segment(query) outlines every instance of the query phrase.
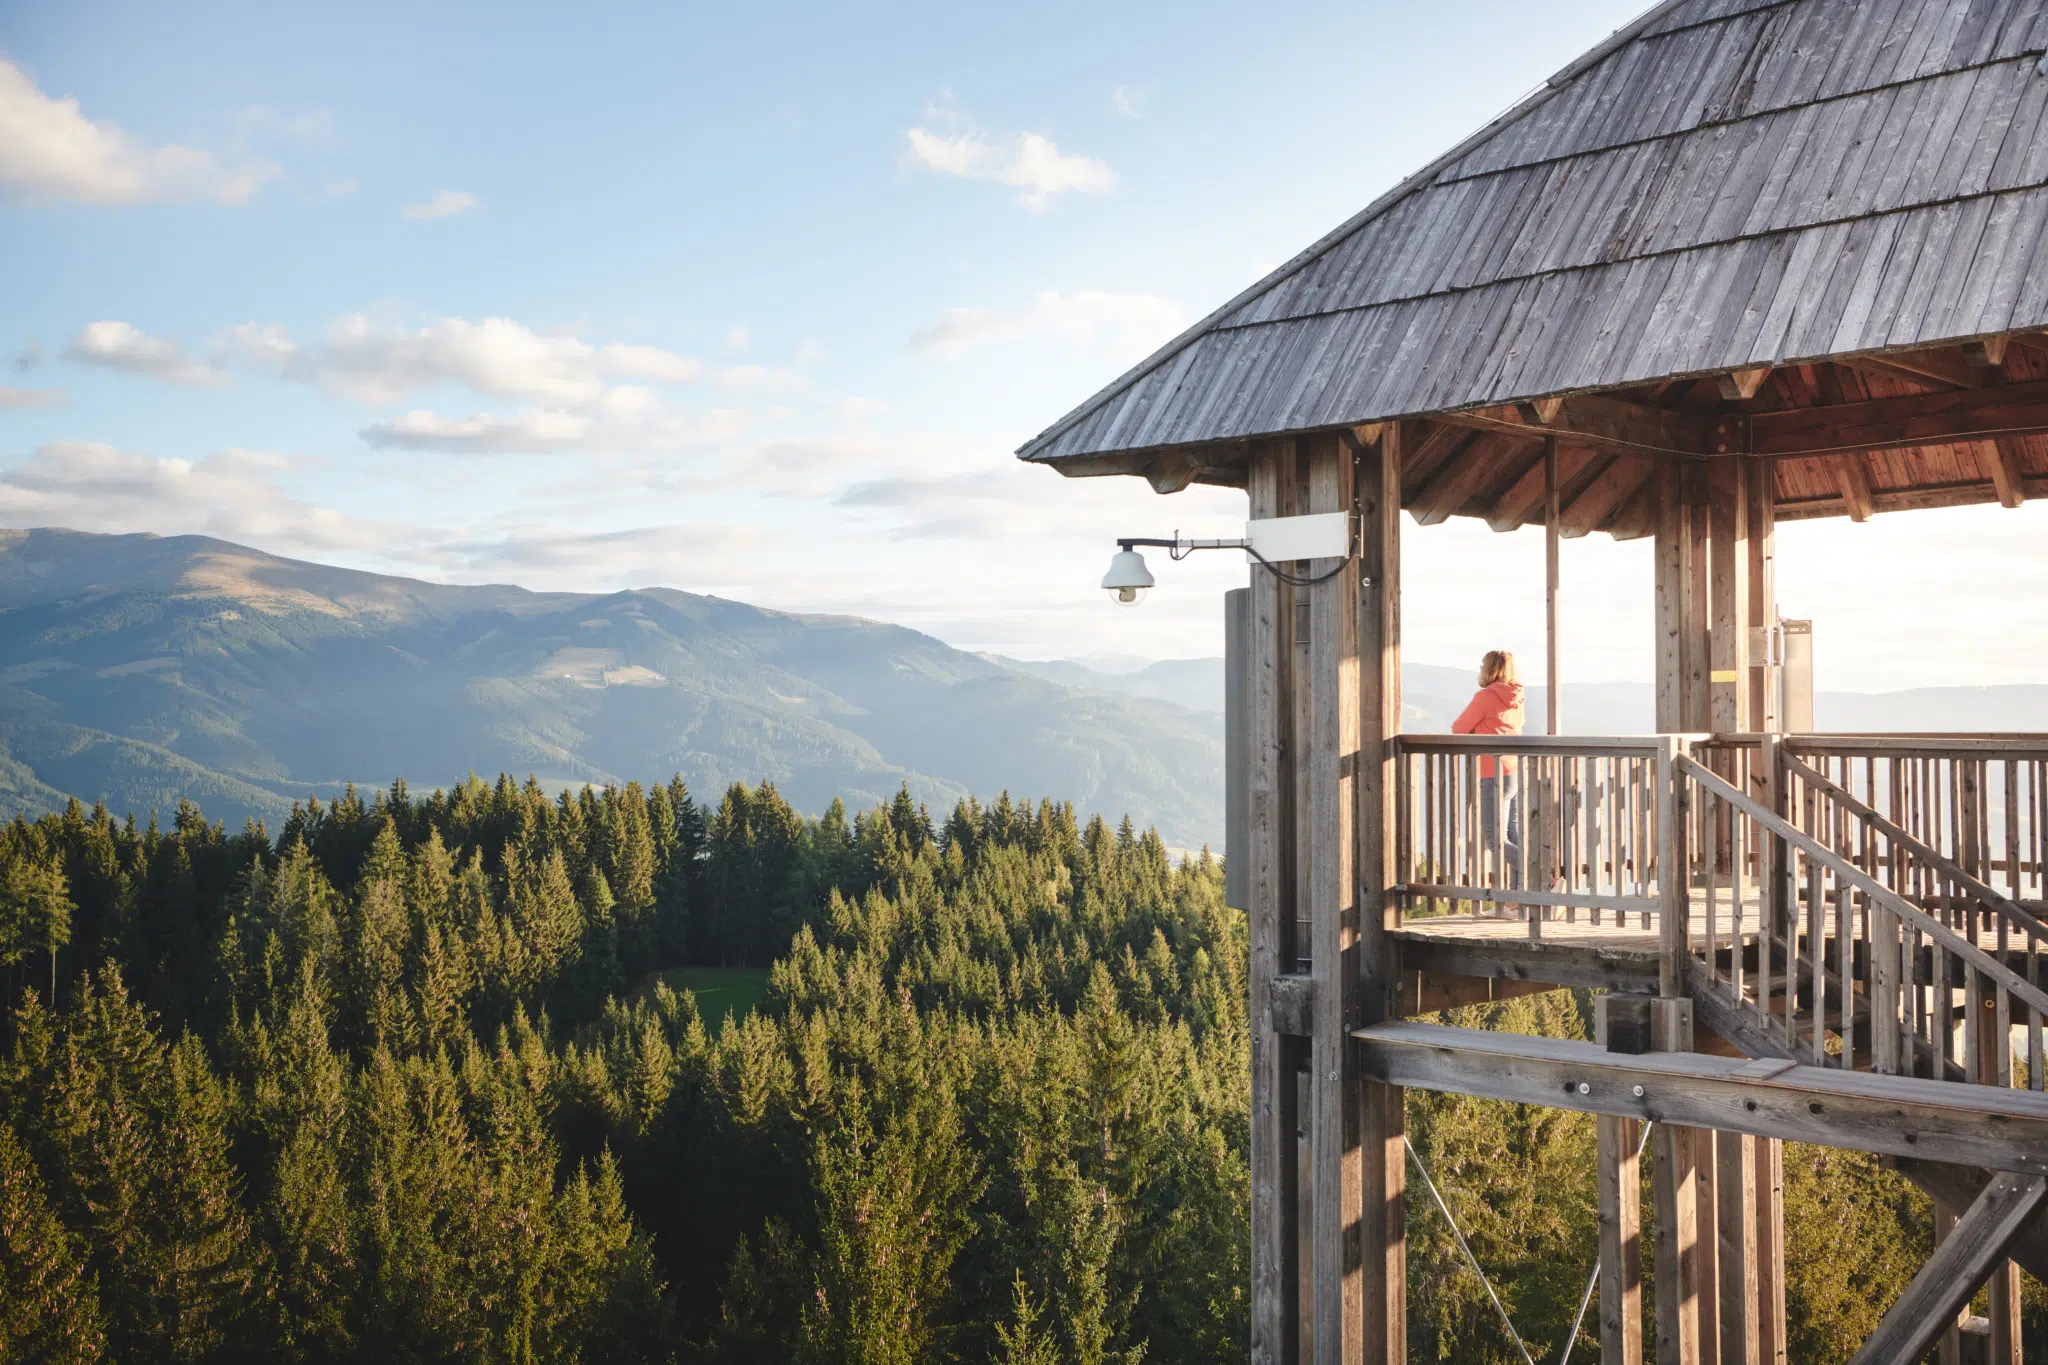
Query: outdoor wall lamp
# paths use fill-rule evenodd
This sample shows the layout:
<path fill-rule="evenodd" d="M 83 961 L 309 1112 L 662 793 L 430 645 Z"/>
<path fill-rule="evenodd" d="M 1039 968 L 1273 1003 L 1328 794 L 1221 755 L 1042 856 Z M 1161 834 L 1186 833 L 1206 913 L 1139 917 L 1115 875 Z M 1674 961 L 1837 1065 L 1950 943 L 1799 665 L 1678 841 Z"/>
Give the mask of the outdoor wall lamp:
<path fill-rule="evenodd" d="M 1283 582 L 1304 586 L 1324 582 L 1341 572 L 1355 553 L 1356 520 L 1350 512 L 1335 512 L 1249 520 L 1243 538 L 1215 539 L 1121 537 L 1116 541 L 1119 547 L 1100 585 L 1122 605 L 1135 605 L 1156 582 L 1137 546 L 1164 548 L 1175 562 L 1200 549 L 1240 549 Z M 1338 558 L 1338 565 L 1320 576 L 1300 577 L 1278 567 L 1283 562 L 1326 558 Z"/>

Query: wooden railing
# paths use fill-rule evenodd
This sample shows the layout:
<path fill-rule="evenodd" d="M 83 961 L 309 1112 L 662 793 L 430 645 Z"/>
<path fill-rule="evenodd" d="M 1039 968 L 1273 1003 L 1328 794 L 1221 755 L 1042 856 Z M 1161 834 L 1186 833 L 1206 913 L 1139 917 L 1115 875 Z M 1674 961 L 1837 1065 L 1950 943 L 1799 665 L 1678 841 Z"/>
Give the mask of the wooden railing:
<path fill-rule="evenodd" d="M 1658 908 L 1655 865 L 1658 842 L 1658 791 L 1669 782 L 1659 774 L 1659 739 L 1490 736 L 1401 736 L 1396 743 L 1398 864 L 1406 879 L 1397 892 L 1403 914 L 1484 913 L 1524 923 L 1537 936 L 1545 919 L 1576 920 L 1582 911 L 1592 923 L 1633 924 L 1647 930 Z"/>
<path fill-rule="evenodd" d="M 2021 961 L 2037 963 L 2048 929 L 2022 909 L 2011 920 L 1994 904 L 1930 906 L 1887 884 L 1875 868 L 1905 854 L 1913 840 L 1796 758 L 1785 759 L 1784 772 L 1803 783 L 1797 798 L 1805 829 L 1683 754 L 1674 765 L 1686 783 L 1687 835 L 1762 849 L 1753 894 L 1743 894 L 1741 859 L 1730 860 L 1724 878 L 1718 858 L 1696 855 L 1691 862 L 1704 875 L 1688 904 L 1706 917 L 1705 932 L 1692 935 L 1696 977 L 1728 1004 L 1754 1014 L 1789 1054 L 1817 1065 L 2012 1084 L 2011 1031 L 2024 1034 L 2029 1088 L 2042 1088 L 2043 1023 L 2048 1017 L 2048 994 L 2003 951 L 1983 946 L 1994 922 L 2035 942 Z"/>
<path fill-rule="evenodd" d="M 2029 1086 L 2048 1084 L 2043 1032 L 2048 995 L 2048 736 L 1685 736 L 1613 737 L 1402 736 L 1396 743 L 1398 856 L 1406 877 L 1394 899 L 1404 917 L 1463 914 L 1503 920 L 1503 936 L 1538 937 L 1560 921 L 1649 936 L 1662 951 L 1666 988 L 1712 992 L 1724 1022 L 1774 1050 L 1820 1065 Z"/>

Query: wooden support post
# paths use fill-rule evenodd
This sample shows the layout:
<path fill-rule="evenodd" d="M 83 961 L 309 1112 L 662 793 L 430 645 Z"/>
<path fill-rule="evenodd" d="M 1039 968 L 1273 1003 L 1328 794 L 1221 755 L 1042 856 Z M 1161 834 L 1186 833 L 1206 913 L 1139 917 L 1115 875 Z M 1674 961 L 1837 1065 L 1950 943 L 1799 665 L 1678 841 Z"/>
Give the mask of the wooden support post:
<path fill-rule="evenodd" d="M 1699 1275 L 1698 1198 L 1696 1162 L 1698 1129 L 1660 1122 L 1651 1131 L 1655 1222 L 1653 1267 L 1656 1283 L 1656 1328 L 1655 1359 L 1658 1365 L 1706 1365 L 1701 1356 Z M 1668 997 L 1657 1000 L 1652 1011 L 1652 1047 L 1658 1052 L 1690 1052 L 1693 1043 L 1690 1001 Z"/>
<path fill-rule="evenodd" d="M 1749 728 L 1769 732 L 1782 732 L 1783 724 L 1779 712 L 1778 679 L 1771 639 L 1777 620 L 1775 589 L 1775 476 L 1771 463 L 1743 458 L 1748 467 L 1746 482 L 1747 509 L 1749 660 Z"/>
<path fill-rule="evenodd" d="M 1749 635 L 1751 599 L 1749 580 L 1751 565 L 1748 523 L 1748 461 L 1742 457 L 1722 457 L 1710 462 L 1707 469 L 1709 550 L 1708 621 L 1708 665 L 1709 728 L 1716 733 L 1734 733 L 1753 729 L 1750 716 Z"/>
<path fill-rule="evenodd" d="M 1308 560 L 1305 575 L 1321 580 L 1303 590 L 1307 633 L 1304 676 L 1296 683 L 1306 715 L 1305 740 L 1295 760 L 1300 780 L 1300 879 L 1297 898 L 1309 927 L 1313 1017 L 1309 1064 L 1310 1237 L 1309 1300 L 1312 1306 L 1313 1361 L 1359 1361 L 1364 1348 L 1364 1272 L 1360 1242 L 1363 1189 L 1358 1071 L 1349 1031 L 1364 1021 L 1360 1003 L 1356 780 L 1361 716 L 1359 685 L 1360 565 L 1355 557 Z M 1350 512 L 1355 504 L 1353 443 L 1334 434 L 1303 439 L 1304 513 Z"/>
<path fill-rule="evenodd" d="M 1720 1339 L 1722 1294 L 1719 1275 L 1719 1172 L 1716 1137 L 1730 1138 L 1711 1129 L 1699 1128 L 1691 1130 L 1694 1141 L 1693 1167 L 1697 1202 L 1695 1225 L 1698 1253 L 1696 1267 L 1698 1303 L 1699 1359 L 1703 1365 L 1713 1365 L 1723 1359 Z"/>
<path fill-rule="evenodd" d="M 1989 1322 L 1988 1365 L 2021 1365 L 2020 1305 L 2020 1278 L 2017 1267 L 2010 1258 L 1997 1260 L 1988 1280 L 1987 1311 Z M 1978 1083 L 2010 1089 L 2012 1051 L 2009 1032 L 1980 1026 L 1976 1054 Z"/>
<path fill-rule="evenodd" d="M 1787 1308 L 1784 1251 L 1784 1208 L 1783 1139 L 1760 1136 L 1757 1140 L 1756 1221 L 1757 1226 L 1759 1354 L 1760 1365 L 1788 1365 Z"/>
<path fill-rule="evenodd" d="M 1666 463 L 1659 468 L 1655 554 L 1656 724 L 1660 733 L 1704 732 L 1712 728 L 1708 700 L 1709 646 L 1708 634 L 1709 520 L 1705 486 L 1706 471 L 1697 466 Z"/>
<path fill-rule="evenodd" d="M 1761 1355 L 1763 1334 L 1760 1327 L 1758 1193 L 1758 1145 L 1768 1140 L 1744 1134 L 1723 1132 L 1717 1135 L 1718 1265 L 1720 1362 L 1724 1365 L 1768 1365 Z"/>
<path fill-rule="evenodd" d="M 1642 1365 L 1640 1179 L 1637 1149 L 1641 1125 L 1634 1120 L 1601 1115 L 1596 1120 L 1599 1214 L 1599 1334 L 1602 1362 L 1612 1365 Z"/>
<path fill-rule="evenodd" d="M 1546 572 L 1546 705 L 1547 734 L 1555 736 L 1561 733 L 1560 632 L 1560 545 L 1561 527 L 1558 438 L 1554 434 L 1544 437 Z"/>
<path fill-rule="evenodd" d="M 1657 872 L 1660 928 L 1660 963 L 1659 994 L 1667 999 L 1686 996 L 1690 958 L 1689 919 L 1690 904 L 1685 792 L 1676 764 L 1681 744 L 1673 735 L 1660 735 L 1656 772 L 1656 813 L 1658 824 Z"/>
<path fill-rule="evenodd" d="M 1403 880 L 1396 862 L 1396 780 L 1392 742 L 1401 730 L 1400 530 L 1403 424 L 1391 421 L 1383 426 L 1377 446 L 1359 451 L 1355 490 L 1360 523 L 1360 570 L 1367 582 L 1357 586 L 1358 742 L 1358 808 L 1356 999 L 1360 1017 L 1373 1021 L 1391 1017 L 1398 1003 L 1399 943 L 1386 932 L 1397 925 L 1398 909 L 1390 889 Z M 1363 1079 L 1358 1086 L 1362 1160 L 1362 1365 L 1401 1365 L 1406 1359 L 1405 1090 Z"/>
<path fill-rule="evenodd" d="M 1273 981 L 1293 968 L 1294 880 L 1293 865 L 1292 676 L 1294 617 L 1291 589 L 1267 572 L 1255 571 L 1250 582 L 1249 734 L 1246 749 L 1249 761 L 1249 981 L 1252 1065 L 1252 1117 L 1250 1144 L 1253 1225 L 1250 1343 L 1254 1365 L 1292 1365 L 1300 1359 L 1296 1044 L 1273 1027 Z M 1282 514 L 1283 480 L 1292 474 L 1292 442 L 1269 442 L 1253 453 L 1248 470 L 1249 515 L 1258 519 Z"/>

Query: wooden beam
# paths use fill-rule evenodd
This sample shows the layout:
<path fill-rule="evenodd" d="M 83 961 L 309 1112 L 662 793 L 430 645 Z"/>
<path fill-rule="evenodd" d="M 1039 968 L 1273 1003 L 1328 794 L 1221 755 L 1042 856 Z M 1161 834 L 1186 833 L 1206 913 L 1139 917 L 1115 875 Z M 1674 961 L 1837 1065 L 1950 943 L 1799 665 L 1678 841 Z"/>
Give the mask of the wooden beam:
<path fill-rule="evenodd" d="M 1799 1065 L 1781 1060 L 1748 1060 L 1666 1051 L 1634 1056 L 1608 1052 L 1594 1044 L 1404 1022 L 1357 1029 L 1366 1076 L 1392 1084 L 1835 1146 L 1906 1158 L 1937 1150 L 1944 1159 L 1998 1170 L 2048 1174 L 2048 1094 Z"/>
<path fill-rule="evenodd" d="M 1557 435 L 1565 444 L 1586 446 L 1606 453 L 1702 455 L 1732 452 L 1742 447 L 1745 418 L 1734 415 L 1705 416 L 1671 409 L 1655 408 L 1596 395 L 1568 397 L 1550 422 L 1533 421 L 1515 405 L 1440 414 L 1437 420 L 1488 431 L 1502 431 L 1530 436 Z"/>
<path fill-rule="evenodd" d="M 1399 951 L 1402 972 L 1422 972 L 1445 977 L 1476 977 L 1535 984 L 1543 989 L 1581 987 L 1633 995 L 1655 994 L 1659 979 L 1655 952 L 1618 950 L 1587 943 L 1571 943 L 1545 939 L 1466 939 L 1434 936 L 1412 927 L 1388 932 Z"/>
<path fill-rule="evenodd" d="M 1973 368 L 1995 370 L 2003 368 L 2010 338 L 1999 336 L 1964 343 L 1961 349 L 1964 362 Z"/>
<path fill-rule="evenodd" d="M 1814 455 L 1958 443 L 2048 431 L 2048 380 L 1893 397 L 1753 414 L 1748 419 L 1752 452 L 1775 456 Z"/>
<path fill-rule="evenodd" d="M 1522 471 L 1513 484 L 1496 499 L 1493 509 L 1487 515 L 1488 524 L 1496 532 L 1509 533 L 1528 523 L 1544 503 L 1545 460 L 1539 448 L 1535 457 Z M 1592 450 L 1561 444 L 1559 455 L 1561 481 L 1569 485 L 1597 456 Z"/>
<path fill-rule="evenodd" d="M 1978 442 L 1972 449 L 1977 462 L 1992 483 L 1999 503 L 2006 508 L 2017 509 L 2025 500 L 2027 492 L 2017 444 L 2008 440 Z"/>
<path fill-rule="evenodd" d="M 1978 388 L 1983 382 L 1983 376 L 1966 364 L 1958 354 L 1944 350 L 1921 351 L 1851 357 L 1838 362 L 1855 369 L 1922 382 L 1930 381 L 1958 388 Z"/>
<path fill-rule="evenodd" d="M 1426 427 L 1417 437 L 1401 446 L 1404 453 L 1398 475 L 1405 505 L 1415 500 L 1444 462 L 1453 456 L 1457 449 L 1473 437 L 1469 428 L 1437 422 L 1398 424 L 1404 432 Z"/>
<path fill-rule="evenodd" d="M 1655 1360 L 1658 1365 L 1706 1365 L 1700 1357 L 1699 1239 L 1697 1225 L 1697 1192 L 1696 1143 L 1692 1129 L 1660 1123 L 1653 1130 L 1650 1144 L 1653 1164 L 1655 1312 Z"/>
<path fill-rule="evenodd" d="M 1919 1159 L 1901 1159 L 1896 1162 L 1897 1169 L 1931 1198 L 1952 1207 L 1966 1208 L 1981 1195 L 1993 1177 L 1993 1173 L 1981 1169 Z M 2048 1282 L 2048 1217 L 2036 1216 L 2008 1248 L 2007 1254 L 2037 1279 Z"/>
<path fill-rule="evenodd" d="M 1630 456 L 1616 456 L 1606 468 L 1580 491 L 1562 511 L 1559 532 L 1566 538 L 1580 538 L 1596 530 L 1654 474 L 1654 461 Z"/>
<path fill-rule="evenodd" d="M 1731 402 L 1752 400 L 1761 389 L 1774 368 L 1770 365 L 1761 365 L 1734 370 L 1715 377 L 1721 398 Z"/>
<path fill-rule="evenodd" d="M 1995 1177 L 1961 1218 L 1853 1358 L 1850 1365 L 1914 1365 L 1928 1352 L 1995 1267 L 2017 1236 L 2048 1203 L 2048 1177 L 2007 1172 Z"/>
<path fill-rule="evenodd" d="M 1394 1012 L 1396 1017 L 1408 1018 L 1476 1004 L 1491 1004 L 1561 989 L 1547 983 L 1504 980 L 1500 978 L 1437 974 L 1425 972 L 1403 972 L 1400 979 L 1398 1004 Z"/>
<path fill-rule="evenodd" d="M 1873 493 L 1873 508 L 1876 513 L 1924 510 L 1935 508 L 1992 504 L 1996 502 L 1995 489 L 1987 482 L 1973 481 L 1969 483 L 1900 491 Z M 1842 515 L 1846 507 L 1839 496 L 1778 503 L 1775 516 L 1778 521 L 1808 520 Z M 2028 499 L 2048 498 L 2048 476 L 2026 479 L 2023 486 Z"/>
<path fill-rule="evenodd" d="M 1548 426 L 1555 422 L 1565 403 L 1565 398 L 1558 396 L 1523 401 L 1514 405 L 1525 421 L 1534 426 Z"/>
<path fill-rule="evenodd" d="M 1874 514 L 1874 499 L 1867 468 L 1860 453 L 1848 453 L 1836 457 L 1835 466 L 1843 503 L 1851 520 L 1859 524 L 1866 521 Z"/>
<path fill-rule="evenodd" d="M 1409 507 L 1418 525 L 1437 525 L 1461 511 L 1489 476 L 1497 472 L 1501 458 L 1517 444 L 1512 438 L 1482 432 L 1476 440 L 1453 455 Z"/>
<path fill-rule="evenodd" d="M 1721 1365 L 1766 1365 L 1759 1355 L 1763 1334 L 1759 1320 L 1759 1244 L 1756 1211 L 1759 1145 L 1769 1140 L 1745 1134 L 1721 1133 L 1716 1136 L 1717 1249 L 1718 1333 Z"/>

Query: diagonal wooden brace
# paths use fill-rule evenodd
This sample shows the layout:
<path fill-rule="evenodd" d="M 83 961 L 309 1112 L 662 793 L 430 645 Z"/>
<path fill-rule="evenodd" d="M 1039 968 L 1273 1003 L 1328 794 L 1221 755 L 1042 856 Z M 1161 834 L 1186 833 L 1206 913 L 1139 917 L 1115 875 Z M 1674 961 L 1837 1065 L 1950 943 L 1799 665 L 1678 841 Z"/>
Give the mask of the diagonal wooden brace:
<path fill-rule="evenodd" d="M 1955 1320 L 1959 1311 L 2009 1252 L 2010 1246 L 2048 1202 L 2048 1177 L 2003 1172 L 1993 1178 L 1917 1274 L 1852 1360 L 1850 1365 L 1915 1365 Z"/>

